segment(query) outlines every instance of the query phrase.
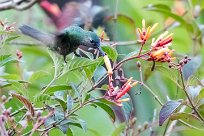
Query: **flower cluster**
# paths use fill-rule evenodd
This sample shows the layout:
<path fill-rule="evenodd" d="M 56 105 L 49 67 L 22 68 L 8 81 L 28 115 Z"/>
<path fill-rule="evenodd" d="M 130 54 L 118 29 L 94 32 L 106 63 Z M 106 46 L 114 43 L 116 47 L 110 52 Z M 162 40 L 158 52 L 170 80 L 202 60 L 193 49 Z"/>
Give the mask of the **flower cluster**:
<path fill-rule="evenodd" d="M 168 62 L 168 63 L 174 60 L 175 58 L 176 57 L 172 57 L 174 50 L 169 49 L 170 44 L 171 46 L 172 38 L 172 33 L 168 35 L 168 31 L 166 31 L 166 32 L 162 34 L 155 40 L 155 38 L 152 39 L 151 47 L 149 51 L 146 54 L 142 55 L 142 57 L 146 56 L 146 60 L 150 61 L 159 62 Z M 145 20 L 142 20 L 142 30 L 139 28 L 137 29 L 139 33 L 140 37 L 138 41 L 140 43 L 143 45 L 144 45 L 146 41 L 151 35 L 158 24 L 159 23 L 154 24 L 153 27 L 151 27 L 149 26 L 146 30 L 145 25 Z M 139 55 L 140 57 L 140 54 Z"/>
<path fill-rule="evenodd" d="M 166 31 L 166 32 L 160 35 L 157 39 L 156 41 L 154 37 L 152 40 L 151 49 L 149 53 L 148 52 L 149 56 L 148 60 L 154 61 L 157 62 L 170 62 L 176 58 L 171 56 L 173 55 L 174 50 L 169 49 L 170 44 L 171 46 L 172 38 L 173 33 L 172 35 L 172 33 L 168 35 L 168 31 Z"/>
<path fill-rule="evenodd" d="M 136 81 L 133 82 L 132 79 L 132 77 L 126 81 L 126 82 L 120 89 L 118 86 L 114 87 L 113 85 L 113 81 L 114 81 L 112 77 L 113 72 L 112 69 L 110 61 L 107 55 L 104 56 L 104 60 L 107 70 L 108 70 L 107 74 L 108 73 L 109 80 L 109 84 L 107 94 L 106 92 L 105 97 L 109 99 L 114 101 L 118 106 L 122 106 L 122 102 L 129 101 L 129 98 L 121 99 L 120 98 L 126 94 L 133 86 L 137 85 L 138 82 Z"/>
<path fill-rule="evenodd" d="M 176 69 L 180 69 L 192 59 L 187 56 L 184 57 L 184 58 L 180 60 L 178 64 L 171 62 L 169 65 L 170 68 Z"/>

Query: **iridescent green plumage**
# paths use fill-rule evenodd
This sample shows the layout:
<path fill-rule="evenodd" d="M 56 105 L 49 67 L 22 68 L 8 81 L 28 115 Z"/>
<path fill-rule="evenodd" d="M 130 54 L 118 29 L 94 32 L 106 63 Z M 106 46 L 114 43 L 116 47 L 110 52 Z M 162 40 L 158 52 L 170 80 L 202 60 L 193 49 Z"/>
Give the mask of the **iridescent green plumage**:
<path fill-rule="evenodd" d="M 96 33 L 89 31 L 84 30 L 80 27 L 75 25 L 73 26 L 68 27 L 61 32 L 55 35 L 47 34 L 41 32 L 29 26 L 25 25 L 24 25 L 19 28 L 23 34 L 27 35 L 31 37 L 40 41 L 50 48 L 51 50 L 55 51 L 63 56 L 65 58 L 67 57 L 65 56 L 73 52 L 75 53 L 76 50 L 80 45 L 88 47 L 95 48 L 99 49 L 99 50 L 103 56 L 104 54 L 100 47 L 100 40 Z"/>

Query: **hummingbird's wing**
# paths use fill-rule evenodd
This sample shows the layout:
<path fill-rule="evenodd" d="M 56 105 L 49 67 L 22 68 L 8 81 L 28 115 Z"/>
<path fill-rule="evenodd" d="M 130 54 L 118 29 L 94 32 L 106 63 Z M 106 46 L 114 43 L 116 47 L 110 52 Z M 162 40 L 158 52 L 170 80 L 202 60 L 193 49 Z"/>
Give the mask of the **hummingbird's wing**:
<path fill-rule="evenodd" d="M 45 44 L 45 45 L 53 47 L 52 46 L 54 45 L 55 39 L 55 35 L 47 34 L 43 33 L 38 30 L 31 27 L 27 25 L 21 25 L 23 26 L 19 27 L 20 31 L 24 34 L 33 38 Z"/>

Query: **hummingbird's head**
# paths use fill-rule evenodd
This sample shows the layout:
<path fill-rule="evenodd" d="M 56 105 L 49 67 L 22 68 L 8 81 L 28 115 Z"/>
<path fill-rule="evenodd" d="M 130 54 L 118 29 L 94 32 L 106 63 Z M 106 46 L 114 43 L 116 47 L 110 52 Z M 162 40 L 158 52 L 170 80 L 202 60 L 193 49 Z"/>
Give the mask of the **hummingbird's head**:
<path fill-rule="evenodd" d="M 84 45 L 83 43 L 84 46 L 93 48 L 98 49 L 101 55 L 104 56 L 105 54 L 101 48 L 100 45 L 100 40 L 96 33 L 89 31 L 87 31 L 86 35 L 87 33 L 87 36 L 84 40 Z"/>
<path fill-rule="evenodd" d="M 100 47 L 100 40 L 96 33 L 89 31 L 87 31 L 86 35 L 88 35 L 84 38 L 84 42 L 83 45 L 89 47 L 93 48 L 97 48 Z"/>

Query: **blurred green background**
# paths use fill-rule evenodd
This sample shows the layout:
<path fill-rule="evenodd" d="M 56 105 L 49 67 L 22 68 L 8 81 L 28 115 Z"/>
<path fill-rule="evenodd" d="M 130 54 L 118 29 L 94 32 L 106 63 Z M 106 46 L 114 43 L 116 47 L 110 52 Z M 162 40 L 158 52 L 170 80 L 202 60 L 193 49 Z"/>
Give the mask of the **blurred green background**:
<path fill-rule="evenodd" d="M 147 24 L 151 26 L 155 23 L 160 23 L 156 33 L 163 31 L 169 22 L 173 21 L 169 16 L 162 13 L 147 10 L 143 7 L 149 7 L 154 4 L 162 4 L 168 6 L 174 12 L 182 12 L 183 9 L 187 12 L 182 18 L 188 23 L 194 20 L 203 31 L 204 15 L 204 0 L 185 0 L 181 1 L 171 0 L 118 0 L 118 9 L 117 13 L 125 15 L 131 18 L 136 27 L 141 27 L 142 19 L 145 19 Z M 1 50 L 1 53 L 11 52 L 15 55 L 16 49 L 20 49 L 23 53 L 22 63 L 20 65 L 25 80 L 33 71 L 45 71 L 52 74 L 53 70 L 52 65 L 53 65 L 47 49 L 42 47 L 31 47 L 19 45 L 7 45 L 6 50 Z M 197 63 L 198 69 L 195 70 L 195 75 L 200 79 L 204 78 L 203 59 L 204 51 L 202 47 L 203 44 L 195 43 L 193 39 L 194 33 L 188 31 L 186 27 L 182 24 L 179 26 L 174 26 L 166 29 L 174 34 L 172 47 L 178 55 L 189 55 L 190 57 L 199 56 L 200 62 Z M 112 135 L 113 132 L 118 125 L 118 122 L 113 123 L 107 114 L 99 108 L 87 107 L 80 110 L 78 113 L 81 118 L 87 122 L 87 126 L 90 131 L 86 132 L 78 128 L 74 128 L 74 135 L 79 136 L 83 135 L 88 136 L 96 135 L 107 136 Z M 9 10 L 0 12 L 0 19 L 8 18 L 9 22 L 16 22 L 16 29 L 23 24 L 28 24 L 43 31 L 52 33 L 56 31 L 56 29 L 50 20 L 37 4 L 27 10 L 23 11 Z M 168 73 L 162 72 L 156 70 L 150 74 L 148 70 L 152 64 L 148 63 L 142 61 L 143 74 L 147 76 L 147 80 L 145 81 L 159 97 L 163 103 L 167 101 L 167 96 L 171 99 L 180 99 L 185 98 L 183 92 L 177 89 L 176 84 L 169 79 Z M 131 97 L 133 102 L 135 114 L 137 119 L 136 124 L 139 125 L 143 125 L 145 121 L 152 121 L 154 112 L 156 109 L 158 118 L 158 113 L 161 108 L 152 96 L 143 88 L 136 87 L 131 90 Z M 114 25 L 113 31 L 116 31 L 114 38 L 115 41 L 126 41 L 135 40 L 138 38 L 135 34 L 136 29 L 130 22 L 119 19 Z M 139 74 L 136 65 L 137 59 L 126 63 L 123 68 L 126 77 L 132 77 L 137 80 L 139 80 Z M 119 54 L 119 60 L 132 51 L 139 49 L 140 45 L 125 45 L 116 47 Z M 37 81 L 29 91 L 29 95 L 31 96 L 38 92 L 39 87 L 47 84 L 52 79 L 52 75 L 49 75 Z M 202 136 L 204 133 L 190 129 L 171 133 L 174 136 L 179 135 L 192 136 L 190 135 Z M 116 0 L 103 0 L 103 6 L 108 8 L 110 14 L 114 15 L 116 7 Z M 59 82 L 78 81 L 78 76 L 70 74 L 59 81 Z M 11 64 L 6 67 L 6 72 L 15 74 L 19 72 L 15 64 Z M 157 135 L 162 135 L 166 125 L 159 127 L 157 123 L 153 128 L 157 133 Z M 63 136 L 64 134 L 59 130 L 55 129 L 51 131 L 51 135 Z M 23 36 L 18 39 L 18 41 L 28 41 L 32 43 L 36 41 Z M 196 18 L 192 17 L 195 12 L 199 6 L 200 12 Z M 148 130 L 140 134 L 143 135 L 150 135 L 150 131 Z M 19 107 L 15 103 L 12 107 Z M 137 95 L 135 94 L 141 91 L 141 94 Z M 1 93 L 6 94 L 6 92 L 2 92 Z M 159 36 L 155 34 L 156 37 Z"/>

